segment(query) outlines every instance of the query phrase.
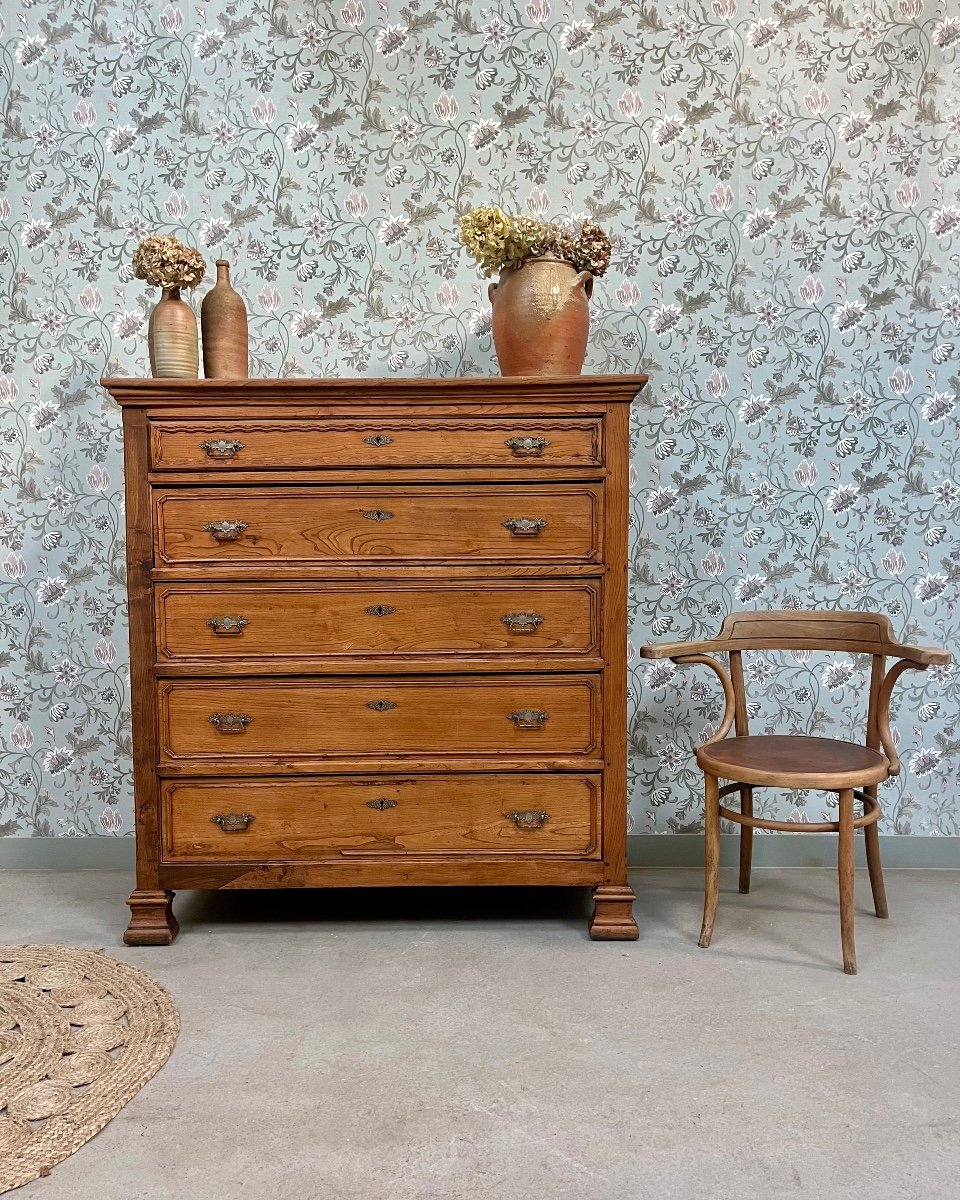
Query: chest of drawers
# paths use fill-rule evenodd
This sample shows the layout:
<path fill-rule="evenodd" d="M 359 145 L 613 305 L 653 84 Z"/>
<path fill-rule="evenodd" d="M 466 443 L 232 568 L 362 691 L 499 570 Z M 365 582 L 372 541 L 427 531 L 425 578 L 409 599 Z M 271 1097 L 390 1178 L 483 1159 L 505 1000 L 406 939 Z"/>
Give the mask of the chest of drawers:
<path fill-rule="evenodd" d="M 638 936 L 626 874 L 626 543 L 629 404 L 645 382 L 644 376 L 539 379 L 174 381 L 108 379 L 103 384 L 123 409 L 137 868 L 127 944 L 169 944 L 179 930 L 171 907 L 175 890 L 422 885 L 567 885 L 593 888 L 592 938 L 629 939 Z"/>

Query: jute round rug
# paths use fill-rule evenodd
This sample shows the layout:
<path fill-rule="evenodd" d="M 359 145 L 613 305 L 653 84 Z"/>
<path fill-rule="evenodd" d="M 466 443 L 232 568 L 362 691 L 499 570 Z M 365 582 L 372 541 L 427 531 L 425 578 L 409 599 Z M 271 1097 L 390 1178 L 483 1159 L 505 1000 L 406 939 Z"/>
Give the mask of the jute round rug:
<path fill-rule="evenodd" d="M 98 952 L 59 946 L 0 946 L 0 1194 L 44 1175 L 96 1135 L 167 1061 L 179 1032 L 179 1016 L 167 991 L 141 971 Z"/>

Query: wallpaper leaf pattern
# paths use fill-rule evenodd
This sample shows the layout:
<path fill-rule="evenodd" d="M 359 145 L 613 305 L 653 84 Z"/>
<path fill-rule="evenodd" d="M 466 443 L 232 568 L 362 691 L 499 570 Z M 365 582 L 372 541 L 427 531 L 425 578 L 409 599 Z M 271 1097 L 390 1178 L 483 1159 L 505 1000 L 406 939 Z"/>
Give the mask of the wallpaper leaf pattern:
<path fill-rule="evenodd" d="M 957 424 L 960 348 L 960 16 L 931 0 L 757 0 L 481 3 L 476 0 L 223 3 L 22 2 L 5 6 L 0 44 L 0 282 L 4 312 L 0 327 L 0 630 L 0 834 L 128 835 L 132 824 L 119 415 L 95 383 L 103 373 L 146 374 L 145 324 L 155 297 L 130 275 L 130 253 L 148 232 L 169 232 L 229 260 L 250 308 L 254 372 L 263 375 L 494 374 L 486 288 L 457 245 L 454 220 L 469 205 L 492 202 L 536 215 L 590 214 L 614 235 L 614 265 L 595 291 L 587 371 L 651 373 L 632 426 L 631 823 L 636 832 L 700 829 L 700 782 L 689 749 L 720 717 L 711 678 L 636 658 L 644 638 L 703 636 L 734 608 L 858 607 L 887 613 L 908 639 L 957 646 L 959 479 Z M 904 775 L 883 789 L 886 833 L 959 834 L 957 672 L 951 667 L 904 679 L 896 698 Z M 755 727 L 860 734 L 866 663 L 798 654 L 755 654 L 746 665 Z M 822 794 L 779 797 L 798 822 L 830 809 Z"/>

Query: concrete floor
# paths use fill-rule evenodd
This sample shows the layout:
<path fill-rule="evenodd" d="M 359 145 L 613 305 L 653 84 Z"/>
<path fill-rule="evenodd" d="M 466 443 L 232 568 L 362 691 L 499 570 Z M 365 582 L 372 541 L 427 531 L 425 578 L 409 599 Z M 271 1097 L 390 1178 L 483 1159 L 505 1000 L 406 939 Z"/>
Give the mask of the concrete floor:
<path fill-rule="evenodd" d="M 699 951 L 700 873 L 655 870 L 637 874 L 639 943 L 592 944 L 585 937 L 586 897 L 581 892 L 481 892 L 182 894 L 176 903 L 183 933 L 171 948 L 127 949 L 120 942 L 129 880 L 126 874 L 10 872 L 0 878 L 0 943 L 59 942 L 100 948 L 144 968 L 169 988 L 179 1005 L 184 1029 L 170 1062 L 98 1137 L 44 1178 L 15 1193 L 19 1200 L 260 1200 L 755 1200 L 949 1200 L 960 1196 L 958 1005 L 960 998 L 960 872 L 888 871 L 889 923 L 867 915 L 867 878 L 858 874 L 859 977 L 841 973 L 835 877 L 826 871 L 757 871 L 752 896 L 738 897 L 734 877 L 725 875 L 714 947 Z"/>

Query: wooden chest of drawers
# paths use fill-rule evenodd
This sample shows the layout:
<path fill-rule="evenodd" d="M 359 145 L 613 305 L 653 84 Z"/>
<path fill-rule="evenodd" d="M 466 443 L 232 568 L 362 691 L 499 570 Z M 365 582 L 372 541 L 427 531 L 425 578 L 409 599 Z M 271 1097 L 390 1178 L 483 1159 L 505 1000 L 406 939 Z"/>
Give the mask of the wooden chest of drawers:
<path fill-rule="evenodd" d="M 638 936 L 626 874 L 626 507 L 629 404 L 645 382 L 644 376 L 541 379 L 175 381 L 110 379 L 103 384 L 123 408 L 137 851 L 127 944 L 169 944 L 178 930 L 171 906 L 175 889 L 459 885 L 572 885 L 594 887 L 591 937 L 624 940 Z"/>

